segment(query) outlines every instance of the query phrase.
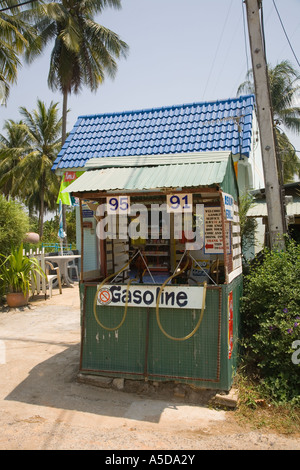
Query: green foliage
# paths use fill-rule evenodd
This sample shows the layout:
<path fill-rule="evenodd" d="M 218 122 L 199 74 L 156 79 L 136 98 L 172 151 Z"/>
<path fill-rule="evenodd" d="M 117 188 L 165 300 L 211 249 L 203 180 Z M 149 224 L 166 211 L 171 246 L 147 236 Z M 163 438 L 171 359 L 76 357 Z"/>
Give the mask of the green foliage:
<path fill-rule="evenodd" d="M 68 242 L 74 244 L 72 245 L 76 245 L 76 213 L 75 209 L 70 209 L 72 210 L 67 211 L 66 215 L 66 219 L 67 231 Z"/>
<path fill-rule="evenodd" d="M 42 101 L 38 99 L 36 109 L 30 112 L 24 107 L 19 108 L 24 120 L 17 123 L 13 121 L 6 121 L 4 126 L 7 136 L 0 134 L 0 191 L 6 195 L 17 197 L 25 202 L 28 209 L 31 213 L 35 210 L 39 211 L 39 226 L 38 231 L 42 239 L 44 214 L 46 210 L 50 211 L 55 209 L 60 183 L 59 177 L 51 170 L 55 159 L 61 147 L 61 134 L 62 124 L 58 114 L 58 104 L 51 102 L 48 108 Z"/>
<path fill-rule="evenodd" d="M 98 86 L 102 83 L 106 74 L 114 78 L 117 68 L 116 59 L 127 55 L 128 45 L 115 33 L 94 21 L 95 14 L 101 14 L 105 7 L 109 6 L 117 8 L 121 7 L 121 0 L 92 0 L 85 2 L 74 0 L 65 0 L 48 3 L 42 2 L 36 2 L 32 11 L 33 19 L 37 33 L 37 40 L 38 48 L 31 48 L 26 51 L 26 57 L 29 62 L 33 60 L 53 41 L 53 47 L 50 60 L 50 68 L 48 78 L 48 85 L 54 91 L 59 90 L 65 93 L 78 93 L 83 85 L 87 86 L 93 91 L 97 90 Z"/>
<path fill-rule="evenodd" d="M 254 246 L 255 242 L 255 233 L 257 226 L 257 222 L 255 218 L 251 218 L 247 216 L 248 211 L 253 203 L 254 198 L 250 193 L 246 193 L 239 197 L 239 215 L 240 219 L 241 241 L 242 247 L 244 251 L 251 246 Z"/>
<path fill-rule="evenodd" d="M 10 0 L 1 0 L 1 7 L 9 7 L 13 5 L 13 9 L 0 12 L 0 22 L 1 26 L 0 31 L 0 104 L 6 104 L 10 89 L 10 85 L 16 82 L 18 69 L 21 65 L 20 56 L 29 45 L 29 43 L 32 44 L 35 37 L 34 31 L 27 21 L 23 18 L 17 3 Z"/>
<path fill-rule="evenodd" d="M 286 402 L 291 400 L 300 404 L 300 366 L 292 362 L 292 342 L 300 338 L 300 246 L 291 241 L 287 245 L 286 252 L 265 251 L 263 261 L 250 267 L 250 273 L 245 279 L 244 292 L 241 311 L 242 316 L 244 359 L 248 367 L 255 371 L 258 375 L 265 391 L 277 402 Z"/>
<path fill-rule="evenodd" d="M 284 184 L 293 181 L 295 174 L 299 175 L 300 167 L 300 161 L 293 146 L 286 135 L 282 130 L 281 127 L 294 133 L 299 134 L 300 130 L 300 107 L 296 106 L 299 89 L 299 72 L 294 68 L 290 62 L 284 60 L 274 67 L 268 66 L 268 74 L 270 86 L 270 92 L 274 121 L 274 128 L 275 130 L 279 157 L 282 162 Z M 245 92 L 250 93 L 255 93 L 253 70 L 249 70 L 246 77 L 246 81 L 240 85 L 237 93 Z"/>
<path fill-rule="evenodd" d="M 0 253 L 6 256 L 11 252 L 12 247 L 19 246 L 22 242 L 26 233 L 28 232 L 29 224 L 28 216 L 22 208 L 20 204 L 12 200 L 7 201 L 4 196 L 0 195 Z"/>
<path fill-rule="evenodd" d="M 43 243 L 48 244 L 59 243 L 58 235 L 59 227 L 59 216 L 55 215 L 52 219 L 44 222 L 43 227 Z M 66 214 L 67 228 L 67 235 L 68 243 L 76 246 L 76 213 L 74 208 L 67 210 Z M 37 217 L 31 215 L 30 220 L 30 231 L 34 232 L 38 232 L 39 223 Z M 30 248 L 36 249 L 36 246 L 32 245 L 26 246 L 26 250 Z"/>
<path fill-rule="evenodd" d="M 13 249 L 10 255 L 6 256 L 0 255 L 4 258 L 0 268 L 0 280 L 7 292 L 21 292 L 25 295 L 29 292 L 31 277 L 32 275 L 35 282 L 37 273 L 43 276 L 46 276 L 40 267 L 37 260 L 34 258 L 29 258 L 23 254 L 23 245 L 22 243 L 18 249 Z"/>
<path fill-rule="evenodd" d="M 59 219 L 58 215 L 55 215 L 54 218 L 45 222 L 43 228 L 43 243 L 54 244 L 52 243 L 57 242 L 59 241 L 58 237 L 59 225 Z"/>

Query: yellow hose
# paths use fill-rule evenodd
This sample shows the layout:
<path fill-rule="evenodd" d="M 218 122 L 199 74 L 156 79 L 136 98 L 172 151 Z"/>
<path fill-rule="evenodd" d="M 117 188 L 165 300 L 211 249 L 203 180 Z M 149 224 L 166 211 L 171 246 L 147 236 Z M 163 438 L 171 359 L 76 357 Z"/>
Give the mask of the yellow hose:
<path fill-rule="evenodd" d="M 207 282 L 204 283 L 204 287 L 202 303 L 202 308 L 200 316 L 197 324 L 193 331 L 186 336 L 181 338 L 177 338 L 172 336 L 165 332 L 161 324 L 159 314 L 159 303 L 162 291 L 166 285 L 169 281 L 182 273 L 188 267 L 189 261 L 188 259 L 185 266 L 179 271 L 168 278 L 163 284 L 160 289 L 157 297 L 156 308 L 156 316 L 158 325 L 163 334 L 170 339 L 176 341 L 183 341 L 188 339 L 192 337 L 197 331 L 202 321 L 204 313 L 205 305 L 206 294 L 206 290 Z M 123 316 L 121 321 L 117 327 L 107 327 L 101 323 L 98 317 L 96 309 L 97 305 L 97 300 L 98 294 L 101 288 L 106 284 L 109 279 L 116 277 L 129 266 L 135 256 L 134 256 L 116 273 L 114 273 L 105 278 L 102 282 L 98 287 L 94 299 L 93 310 L 95 319 L 98 324 L 104 329 L 110 331 L 114 331 L 120 328 L 123 324 L 126 318 L 128 306 L 128 296 L 129 290 L 131 283 L 138 280 L 137 278 L 130 280 L 127 285 L 126 294 L 126 298 L 124 312 Z M 145 269 L 142 276 L 144 276 L 146 269 Z"/>
<path fill-rule="evenodd" d="M 178 272 L 169 277 L 163 284 L 160 289 L 157 299 L 156 304 L 156 317 L 158 325 L 163 334 L 168 338 L 175 341 L 184 341 L 190 338 L 196 333 L 199 328 L 202 321 L 205 307 L 206 291 L 207 282 L 204 283 L 204 287 L 202 303 L 202 308 L 200 316 L 197 324 L 193 331 L 186 336 L 181 338 L 174 337 L 168 334 L 163 328 L 160 321 L 159 310 L 159 305 L 161 294 L 165 286 L 169 281 L 183 272 L 187 268 L 189 261 L 187 261 L 186 265 Z"/>
<path fill-rule="evenodd" d="M 128 300 L 128 296 L 129 288 L 132 282 L 136 280 L 137 279 L 133 279 L 127 284 L 126 299 L 124 313 L 124 314 L 120 323 L 117 327 L 110 328 L 103 325 L 100 321 L 98 317 L 96 309 L 97 305 L 97 300 L 98 294 L 101 288 L 106 284 L 108 280 L 114 277 L 116 277 L 129 266 L 134 257 L 133 257 L 116 273 L 114 273 L 105 278 L 99 286 L 98 286 L 94 300 L 93 309 L 95 319 L 98 324 L 104 329 L 110 331 L 114 331 L 120 328 L 123 324 L 125 320 L 127 314 Z"/>
<path fill-rule="evenodd" d="M 127 285 L 126 293 L 126 297 L 124 313 L 122 319 L 120 323 L 117 327 L 110 328 L 103 325 L 100 321 L 98 317 L 96 309 L 97 305 L 97 300 L 98 294 L 100 290 L 106 283 L 109 279 L 116 277 L 129 266 L 133 259 L 134 259 L 135 255 L 116 273 L 112 273 L 114 274 L 110 275 L 104 279 L 97 289 L 96 294 L 94 299 L 94 303 L 93 307 L 94 315 L 96 321 L 102 328 L 107 330 L 110 331 L 114 331 L 120 328 L 123 324 L 126 318 L 128 306 L 128 294 L 131 283 L 138 280 L 139 279 L 135 278 L 129 281 Z M 146 268 L 143 272 L 142 277 L 143 277 L 146 271 Z"/>

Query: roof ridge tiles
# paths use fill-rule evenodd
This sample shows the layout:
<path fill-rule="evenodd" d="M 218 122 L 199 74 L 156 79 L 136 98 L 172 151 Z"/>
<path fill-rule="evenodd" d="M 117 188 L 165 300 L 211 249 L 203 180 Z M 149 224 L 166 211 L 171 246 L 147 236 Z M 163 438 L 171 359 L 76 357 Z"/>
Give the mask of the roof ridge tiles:
<path fill-rule="evenodd" d="M 109 117 L 123 115 L 137 114 L 155 112 L 161 112 L 166 110 L 170 110 L 178 108 L 190 108 L 194 106 L 203 106 L 216 105 L 221 103 L 225 103 L 236 102 L 251 98 L 255 99 L 253 94 L 246 95 L 241 95 L 237 97 L 217 100 L 203 101 L 187 103 L 177 104 L 173 105 L 156 107 L 127 110 L 103 113 L 100 113 L 88 115 L 80 115 L 77 120 L 76 125 L 79 125 L 79 120 L 84 119 L 91 119 L 106 116 L 104 117 Z"/>
<path fill-rule="evenodd" d="M 242 130 L 241 142 L 244 155 L 249 156 L 253 121 L 252 116 L 255 100 L 254 95 L 250 94 L 233 98 L 202 102 L 197 102 L 137 110 L 79 116 L 75 124 L 57 157 L 53 165 L 52 170 L 78 167 L 82 167 L 87 160 L 96 154 L 97 158 L 101 158 L 106 154 L 118 156 L 139 154 L 184 153 L 188 151 L 207 151 L 212 149 L 229 150 L 235 154 L 239 151 L 236 147 L 237 129 L 236 123 L 239 116 Z"/>

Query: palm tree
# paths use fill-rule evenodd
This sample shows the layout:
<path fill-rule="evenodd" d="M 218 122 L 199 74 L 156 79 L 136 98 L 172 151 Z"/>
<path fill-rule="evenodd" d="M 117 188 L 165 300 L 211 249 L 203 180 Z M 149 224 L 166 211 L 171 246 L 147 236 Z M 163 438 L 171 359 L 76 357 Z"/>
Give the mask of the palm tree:
<path fill-rule="evenodd" d="M 6 135 L 0 133 L 0 191 L 7 197 L 17 197 L 21 195 L 16 192 L 17 177 L 16 172 L 17 167 L 30 145 L 29 138 L 22 121 L 16 122 L 12 120 L 6 120 L 3 127 Z"/>
<path fill-rule="evenodd" d="M 37 5 L 31 12 L 28 17 L 35 18 L 35 28 L 37 32 L 37 38 L 32 48 L 28 50 L 26 54 L 27 59 L 30 63 L 50 42 L 55 41 L 51 54 L 48 81 L 49 86 L 53 91 L 60 90 L 63 95 L 62 130 L 62 146 L 66 139 L 67 107 L 67 100 L 70 93 L 79 93 L 83 85 L 88 86 L 91 91 L 96 91 L 104 79 L 106 74 L 113 78 L 117 70 L 116 59 L 127 56 L 128 45 L 115 33 L 94 21 L 94 16 L 101 13 L 105 7 L 110 6 L 116 8 L 121 8 L 121 0 L 61 0 Z M 66 233 L 66 209 L 63 205 L 63 226 Z"/>
<path fill-rule="evenodd" d="M 17 70 L 22 65 L 19 57 L 29 45 L 32 41 L 32 46 L 33 48 L 34 30 L 21 16 L 20 9 L 15 6 L 19 3 L 14 0 L 2 0 L 1 5 L 4 8 L 15 7 L 10 10 L 5 8 L 5 11 L 0 12 L 0 104 L 6 104 L 10 89 L 10 85 L 17 81 Z"/>
<path fill-rule="evenodd" d="M 295 173 L 300 175 L 300 162 L 293 147 L 281 126 L 287 130 L 300 134 L 300 107 L 295 106 L 296 96 L 300 88 L 298 80 L 299 74 L 288 61 L 282 61 L 273 68 L 269 66 L 268 71 L 269 83 L 271 100 L 273 112 L 275 134 L 277 142 L 279 156 L 282 162 L 283 172 L 283 178 L 284 182 L 291 182 Z M 240 85 L 237 93 L 240 94 L 243 92 L 255 93 L 253 74 L 251 69 L 247 74 L 245 82 Z"/>
<path fill-rule="evenodd" d="M 35 208 L 39 210 L 39 229 L 40 239 L 43 235 L 43 225 L 45 209 L 53 210 L 56 206 L 57 195 L 59 190 L 59 179 L 51 170 L 54 161 L 61 147 L 61 138 L 62 120 L 58 116 L 58 103 L 51 102 L 48 108 L 41 100 L 38 100 L 36 110 L 29 112 L 25 107 L 21 107 L 20 110 L 24 122 L 23 126 L 29 138 L 30 145 L 16 167 L 16 174 L 18 174 L 18 181 L 16 184 L 15 190 L 23 196 L 29 209 Z"/>
<path fill-rule="evenodd" d="M 127 54 L 128 45 L 115 33 L 94 21 L 94 16 L 102 12 L 107 5 L 116 8 L 121 8 L 121 0 L 61 0 L 37 5 L 31 12 L 36 19 L 35 26 L 37 32 L 36 47 L 27 51 L 26 56 L 30 63 L 51 41 L 55 41 L 51 54 L 48 81 L 49 86 L 53 91 L 60 90 L 63 95 L 63 116 L 62 143 L 64 143 L 66 136 L 67 97 L 71 93 L 79 93 L 83 85 L 88 86 L 91 91 L 96 91 L 105 78 L 105 73 L 114 78 L 117 70 L 116 59 Z"/>

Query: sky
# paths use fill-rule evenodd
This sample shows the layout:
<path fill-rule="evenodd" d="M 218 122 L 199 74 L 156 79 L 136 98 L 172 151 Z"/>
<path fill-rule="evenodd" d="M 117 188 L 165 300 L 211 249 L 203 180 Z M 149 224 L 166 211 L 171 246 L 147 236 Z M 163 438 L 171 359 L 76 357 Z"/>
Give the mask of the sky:
<path fill-rule="evenodd" d="M 122 0 L 122 10 L 107 8 L 102 15 L 97 17 L 97 21 L 117 33 L 129 46 L 128 58 L 118 60 L 118 71 L 114 80 L 107 78 L 94 94 L 83 87 L 79 95 L 70 95 L 68 103 L 69 108 L 67 130 L 71 130 L 79 115 L 85 115 L 144 109 L 188 103 L 219 100 L 236 97 L 237 87 L 245 80 L 247 70 L 252 68 L 245 8 L 242 0 Z M 289 60 L 296 69 L 300 71 L 297 61 L 300 62 L 300 0 L 275 0 L 277 8 L 293 49 L 293 53 L 287 40 L 274 6 L 273 0 L 263 0 L 263 7 L 267 60 L 272 66 L 283 60 Z M 61 110 L 62 98 L 60 93 L 54 93 L 48 88 L 47 81 L 51 47 L 42 56 L 29 66 L 24 64 L 19 72 L 17 84 L 12 87 L 6 108 L 0 106 L 0 133 L 6 119 L 20 120 L 19 107 L 24 106 L 31 111 L 36 108 L 37 98 L 49 105 L 51 101 L 58 102 Z M 289 134 L 291 142 L 300 152 L 300 138 Z"/>

